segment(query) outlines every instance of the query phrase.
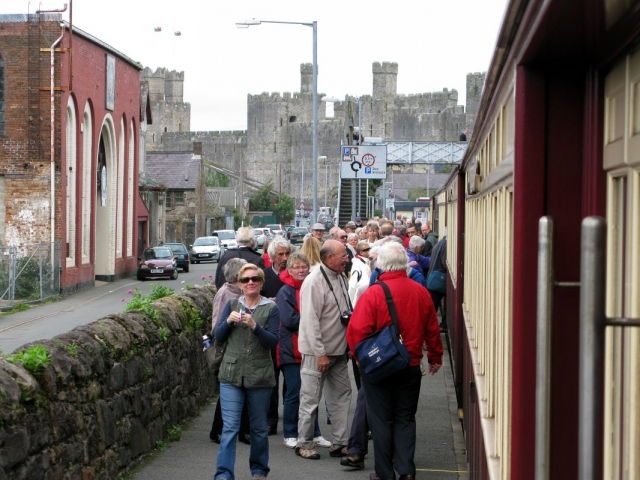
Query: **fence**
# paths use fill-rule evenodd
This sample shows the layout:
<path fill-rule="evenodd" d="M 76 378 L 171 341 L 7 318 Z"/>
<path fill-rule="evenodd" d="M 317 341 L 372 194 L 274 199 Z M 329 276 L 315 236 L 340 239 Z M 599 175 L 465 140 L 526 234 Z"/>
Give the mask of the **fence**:
<path fill-rule="evenodd" d="M 52 253 L 51 242 L 43 242 L 36 244 L 29 244 L 17 246 L 0 246 L 0 309 L 11 309 L 16 302 L 31 302 L 42 301 L 60 293 L 61 252 L 60 243 L 54 243 L 53 254 L 53 263 L 51 257 Z"/>

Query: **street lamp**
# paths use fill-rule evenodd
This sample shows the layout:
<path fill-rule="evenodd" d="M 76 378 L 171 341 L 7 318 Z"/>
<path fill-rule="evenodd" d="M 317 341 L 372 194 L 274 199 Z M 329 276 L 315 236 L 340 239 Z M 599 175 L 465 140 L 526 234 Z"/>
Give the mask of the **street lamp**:
<path fill-rule="evenodd" d="M 267 21 L 263 20 L 252 19 L 244 22 L 237 22 L 236 25 L 239 28 L 247 28 L 254 25 L 259 25 L 263 23 L 303 25 L 304 26 L 312 27 L 313 35 L 312 92 L 313 116 L 313 136 L 312 151 L 313 173 L 313 206 L 312 217 L 309 223 L 313 223 L 317 221 L 317 213 L 318 209 L 317 200 L 317 193 L 318 187 L 317 183 L 318 157 L 318 105 L 317 82 L 317 21 L 310 22 Z"/>

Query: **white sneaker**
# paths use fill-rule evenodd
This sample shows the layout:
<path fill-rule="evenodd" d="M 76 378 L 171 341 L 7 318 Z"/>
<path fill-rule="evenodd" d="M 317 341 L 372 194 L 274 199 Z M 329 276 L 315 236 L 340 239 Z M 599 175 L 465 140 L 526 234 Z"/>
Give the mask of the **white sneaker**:
<path fill-rule="evenodd" d="M 318 436 L 313 438 L 313 441 L 316 446 L 321 447 L 327 448 L 331 446 L 331 443 L 322 436 Z"/>
<path fill-rule="evenodd" d="M 297 445 L 297 438 L 284 438 L 284 442 L 283 440 L 284 445 L 288 448 L 295 448 Z"/>

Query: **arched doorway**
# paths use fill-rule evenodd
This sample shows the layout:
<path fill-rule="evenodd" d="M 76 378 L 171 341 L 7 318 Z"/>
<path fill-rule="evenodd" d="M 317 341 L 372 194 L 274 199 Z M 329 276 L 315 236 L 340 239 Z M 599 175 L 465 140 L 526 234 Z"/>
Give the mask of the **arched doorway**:
<path fill-rule="evenodd" d="M 103 281 L 115 281 L 115 238 L 116 226 L 115 222 L 117 197 L 116 192 L 117 183 L 116 148 L 115 131 L 111 117 L 107 117 L 103 123 L 99 139 L 96 171 L 95 228 L 95 279 Z"/>

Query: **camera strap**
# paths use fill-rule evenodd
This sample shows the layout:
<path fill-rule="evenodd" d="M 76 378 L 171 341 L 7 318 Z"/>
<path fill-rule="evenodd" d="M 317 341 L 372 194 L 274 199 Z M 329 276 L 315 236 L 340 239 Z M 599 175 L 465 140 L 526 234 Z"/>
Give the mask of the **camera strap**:
<path fill-rule="evenodd" d="M 321 264 L 319 268 L 329 288 L 333 295 L 335 300 L 338 307 L 339 312 L 342 313 L 340 306 L 331 283 Z M 344 297 L 347 303 L 350 312 L 354 311 L 350 300 L 349 295 L 345 293 L 345 289 L 341 288 Z M 341 287 L 346 287 L 346 281 L 343 277 L 343 275 L 338 275 Z M 347 289 L 348 292 L 348 286 Z"/>

